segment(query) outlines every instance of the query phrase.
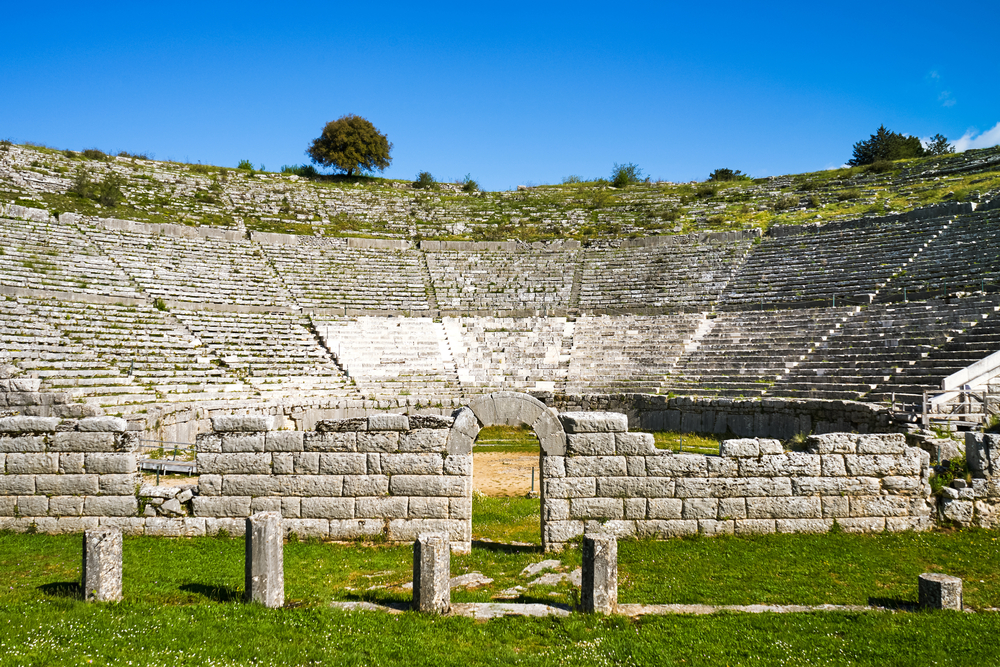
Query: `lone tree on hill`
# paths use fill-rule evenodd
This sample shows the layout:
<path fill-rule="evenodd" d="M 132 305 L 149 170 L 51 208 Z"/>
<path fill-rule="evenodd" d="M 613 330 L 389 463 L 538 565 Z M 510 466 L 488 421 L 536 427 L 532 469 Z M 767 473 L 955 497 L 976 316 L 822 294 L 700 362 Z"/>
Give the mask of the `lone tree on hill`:
<path fill-rule="evenodd" d="M 853 158 L 847 163 L 852 166 L 861 166 L 883 161 L 890 161 L 925 156 L 925 151 L 918 137 L 906 136 L 890 131 L 883 125 L 866 141 L 858 141 L 853 148 Z"/>
<path fill-rule="evenodd" d="M 945 136 L 938 133 L 931 137 L 929 142 L 925 149 L 926 155 L 933 156 L 945 155 L 954 152 L 954 147 Z"/>
<path fill-rule="evenodd" d="M 320 137 L 315 138 L 306 152 L 316 164 L 328 167 L 333 167 L 351 176 L 358 172 L 367 173 L 383 170 L 389 166 L 392 159 L 390 155 L 393 146 L 384 134 L 378 131 L 369 120 L 353 114 L 349 114 L 326 124 Z"/>
<path fill-rule="evenodd" d="M 726 168 L 721 168 L 713 171 L 709 176 L 708 181 L 721 182 L 743 180 L 751 180 L 751 177 L 746 174 L 744 174 L 739 170 L 733 170 Z"/>

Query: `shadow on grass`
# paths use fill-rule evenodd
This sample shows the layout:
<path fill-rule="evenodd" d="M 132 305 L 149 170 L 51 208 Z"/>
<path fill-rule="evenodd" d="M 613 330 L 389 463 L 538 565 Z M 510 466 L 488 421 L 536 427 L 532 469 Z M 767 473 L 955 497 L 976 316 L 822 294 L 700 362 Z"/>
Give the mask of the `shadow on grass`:
<path fill-rule="evenodd" d="M 221 585 L 210 585 L 195 583 L 190 583 L 179 586 L 181 590 L 208 598 L 217 602 L 238 602 L 243 600 L 243 591 L 233 587 Z"/>
<path fill-rule="evenodd" d="M 895 598 L 887 598 L 869 597 L 867 602 L 869 606 L 902 611 L 916 611 L 921 608 L 917 602 Z"/>
<path fill-rule="evenodd" d="M 490 541 L 472 540 L 472 549 L 480 549 L 488 551 L 509 554 L 532 553 L 542 553 L 543 550 L 541 545 L 514 545 Z"/>
<path fill-rule="evenodd" d="M 46 595 L 56 597 L 71 599 L 82 599 L 82 592 L 80 582 L 75 581 L 71 582 L 52 582 L 38 586 L 37 590 Z"/>

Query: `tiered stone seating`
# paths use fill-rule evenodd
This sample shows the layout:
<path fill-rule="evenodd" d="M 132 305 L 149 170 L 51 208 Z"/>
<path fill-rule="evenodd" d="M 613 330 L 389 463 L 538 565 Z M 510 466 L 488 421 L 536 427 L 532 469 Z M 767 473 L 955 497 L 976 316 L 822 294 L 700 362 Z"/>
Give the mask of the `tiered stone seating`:
<path fill-rule="evenodd" d="M 874 294 L 898 271 L 949 225 L 951 219 L 939 218 L 915 222 L 897 222 L 833 224 L 796 234 L 767 237 L 751 252 L 722 296 L 720 307 L 727 309 L 751 308 L 761 303 L 772 304 L 829 305 L 835 295 L 842 303 L 867 302 L 867 295 Z"/>
<path fill-rule="evenodd" d="M 858 308 L 837 308 L 766 311 L 721 312 L 712 321 L 711 331 L 704 334 L 680 358 L 670 376 L 664 382 L 660 392 L 667 393 L 731 396 L 762 396 L 770 387 L 827 340 L 835 338 L 839 328 L 847 323 Z"/>
<path fill-rule="evenodd" d="M 458 395 L 460 391 L 458 376 L 442 323 L 429 318 L 384 317 L 314 319 L 315 327 L 330 352 L 334 354 L 362 394 L 440 396 Z"/>
<path fill-rule="evenodd" d="M 574 332 L 574 323 L 563 317 L 498 318 L 494 317 L 461 317 L 442 320 L 455 361 L 461 385 L 465 392 L 490 391 L 498 389 L 533 389 L 547 391 L 562 391 L 565 386 Z"/>
<path fill-rule="evenodd" d="M 590 317 L 582 316 L 576 319 L 567 384 L 567 393 L 616 392 L 656 393 L 682 353 L 706 320 L 702 314 L 676 314 L 655 316 L 627 315 Z"/>
<path fill-rule="evenodd" d="M 907 298 L 912 299 L 925 295 L 943 296 L 946 288 L 951 295 L 958 291 L 979 292 L 984 287 L 989 291 L 996 291 L 1000 285 L 1000 210 L 993 210 L 958 217 L 927 249 L 920 253 L 892 283 L 878 296 L 880 301 L 903 301 L 903 287 L 907 288 Z"/>
<path fill-rule="evenodd" d="M 587 251 L 584 256 L 578 306 L 584 311 L 600 311 L 660 309 L 695 311 L 709 310 L 726 286 L 751 245 L 751 240 L 732 241 L 719 240 L 711 236 L 705 239 L 692 235 L 671 237 L 670 242 L 650 247 L 629 247 Z"/>
<path fill-rule="evenodd" d="M 368 248 L 351 248 L 344 245 L 261 245 L 262 249 L 271 260 L 298 304 L 306 308 L 341 308 L 363 311 L 425 311 L 430 308 L 427 297 L 428 287 L 422 257 L 418 251 Z"/>
<path fill-rule="evenodd" d="M 4 343 L 17 359 L 19 367 L 43 379 L 42 390 L 66 392 L 75 397 L 107 406 L 158 401 L 194 401 L 248 396 L 247 388 L 235 377 L 229 377 L 212 362 L 208 351 L 169 315 L 149 306 L 96 305 L 43 300 L 20 299 L 0 303 L 6 323 Z M 40 327 L 33 332 L 11 322 L 16 320 Z"/>
<path fill-rule="evenodd" d="M 578 259 L 577 250 L 561 250 L 552 251 L 532 250 L 504 251 L 440 251 L 427 253 L 427 262 L 438 306 L 441 310 L 490 312 L 526 310 L 567 309 L 570 305 L 575 270 Z"/>
<path fill-rule="evenodd" d="M 846 323 L 837 336 L 832 337 L 769 392 L 774 395 L 857 400 L 864 397 L 881 385 L 891 382 L 894 377 L 974 322 L 981 318 L 982 302 L 969 301 L 949 304 L 942 302 L 876 305 L 864 309 Z"/>
<path fill-rule="evenodd" d="M 219 239 L 192 239 L 93 228 L 84 228 L 87 234 L 106 254 L 114 259 L 148 295 L 174 301 L 255 306 L 289 306 L 293 302 L 278 277 L 257 248 L 248 241 L 230 241 Z"/>
<path fill-rule="evenodd" d="M 275 313 L 241 313 L 177 310 L 172 313 L 215 355 L 220 359 L 229 372 L 243 379 L 262 395 L 273 397 L 323 391 L 344 391 L 345 383 L 343 375 L 330 355 L 322 346 L 311 328 L 308 318 L 300 315 Z"/>
<path fill-rule="evenodd" d="M 127 275 L 72 225 L 0 218 L 0 285 L 11 287 L 132 298 L 140 296 Z"/>

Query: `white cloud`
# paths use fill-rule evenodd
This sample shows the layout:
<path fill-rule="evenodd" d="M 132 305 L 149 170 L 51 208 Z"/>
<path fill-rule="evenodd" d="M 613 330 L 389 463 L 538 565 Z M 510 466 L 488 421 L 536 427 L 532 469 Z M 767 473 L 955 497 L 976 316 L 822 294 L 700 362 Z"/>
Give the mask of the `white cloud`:
<path fill-rule="evenodd" d="M 960 138 L 954 142 L 956 152 L 963 152 L 968 149 L 985 148 L 1000 145 L 1000 121 L 994 127 L 977 135 L 975 129 L 970 129 Z"/>

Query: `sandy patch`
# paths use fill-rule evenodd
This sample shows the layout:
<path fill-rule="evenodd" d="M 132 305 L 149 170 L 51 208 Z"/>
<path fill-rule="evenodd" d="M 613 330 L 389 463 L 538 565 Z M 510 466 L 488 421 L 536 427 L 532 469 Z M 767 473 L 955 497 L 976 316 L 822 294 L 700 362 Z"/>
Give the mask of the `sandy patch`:
<path fill-rule="evenodd" d="M 531 470 L 535 468 L 535 492 L 539 492 L 539 454 L 527 452 L 501 453 L 493 453 L 476 449 L 473 456 L 473 485 L 474 489 L 488 496 L 497 496 L 508 497 L 526 495 L 531 489 Z"/>

